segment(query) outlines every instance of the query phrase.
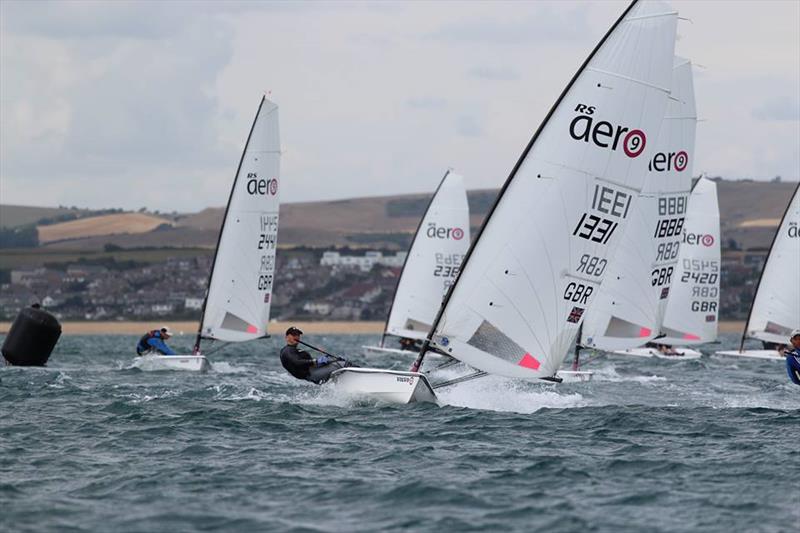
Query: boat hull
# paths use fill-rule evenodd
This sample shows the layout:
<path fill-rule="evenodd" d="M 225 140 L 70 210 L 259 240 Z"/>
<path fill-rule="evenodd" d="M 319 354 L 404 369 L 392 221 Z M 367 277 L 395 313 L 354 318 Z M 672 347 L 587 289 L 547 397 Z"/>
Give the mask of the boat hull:
<path fill-rule="evenodd" d="M 555 377 L 561 378 L 563 383 L 568 383 L 585 382 L 592 381 L 594 372 L 590 371 L 568 371 L 558 371 Z"/>
<path fill-rule="evenodd" d="M 372 346 L 362 345 L 361 347 L 365 355 L 405 355 L 414 356 L 418 355 L 419 351 L 405 350 L 397 348 L 390 348 L 378 346 Z"/>
<path fill-rule="evenodd" d="M 181 371 L 204 372 L 208 371 L 212 367 L 205 356 L 199 355 L 173 355 L 169 356 L 159 355 L 146 355 L 135 358 L 134 366 L 140 370 L 145 371 Z"/>
<path fill-rule="evenodd" d="M 663 354 L 654 348 L 639 348 L 624 350 L 618 350 L 609 352 L 615 355 L 620 355 L 644 357 L 654 357 L 667 360 L 673 360 L 678 361 L 683 360 L 698 359 L 702 357 L 702 353 L 698 351 L 683 347 L 674 347 L 673 349 L 679 353 L 675 355 L 669 355 Z"/>
<path fill-rule="evenodd" d="M 354 396 L 365 397 L 387 403 L 405 404 L 420 402 L 438 403 L 436 396 L 426 377 L 420 373 L 356 367 L 339 369 L 332 373 L 329 381 L 337 390 Z"/>
<path fill-rule="evenodd" d="M 785 357 L 781 355 L 775 350 L 747 350 L 741 351 L 732 350 L 730 351 L 716 351 L 714 355 L 731 356 L 749 358 L 767 360 L 785 361 Z"/>

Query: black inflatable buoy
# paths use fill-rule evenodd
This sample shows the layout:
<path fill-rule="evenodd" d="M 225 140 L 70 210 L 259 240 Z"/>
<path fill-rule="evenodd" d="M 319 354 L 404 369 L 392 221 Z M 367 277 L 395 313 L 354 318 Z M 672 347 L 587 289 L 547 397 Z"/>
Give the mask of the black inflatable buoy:
<path fill-rule="evenodd" d="M 39 308 L 30 307 L 22 309 L 11 326 L 0 350 L 3 356 L 9 364 L 20 366 L 44 366 L 48 360 L 61 334 L 61 325 L 53 315 Z"/>

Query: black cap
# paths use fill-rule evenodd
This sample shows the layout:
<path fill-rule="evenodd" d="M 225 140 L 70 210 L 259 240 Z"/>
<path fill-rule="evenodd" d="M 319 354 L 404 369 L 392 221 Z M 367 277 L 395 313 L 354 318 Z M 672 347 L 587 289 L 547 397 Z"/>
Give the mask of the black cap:
<path fill-rule="evenodd" d="M 292 326 L 293 327 L 289 327 L 286 331 L 286 335 L 301 335 L 304 333 L 299 328 Z"/>

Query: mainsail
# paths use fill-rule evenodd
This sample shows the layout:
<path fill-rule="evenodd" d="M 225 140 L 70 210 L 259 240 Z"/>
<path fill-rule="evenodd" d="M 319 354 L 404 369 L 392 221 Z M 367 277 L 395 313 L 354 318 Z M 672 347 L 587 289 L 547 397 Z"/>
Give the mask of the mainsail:
<path fill-rule="evenodd" d="M 266 336 L 274 277 L 279 204 L 279 169 L 280 149 L 277 105 L 262 97 L 234 179 L 217 245 L 195 350 L 199 351 L 200 338 L 206 338 L 231 342 L 244 341 Z"/>
<path fill-rule="evenodd" d="M 713 341 L 717 336 L 721 260 L 720 255 L 720 219 L 716 183 L 705 178 L 700 178 L 691 192 L 676 269 L 673 278 L 662 327 L 663 337 L 658 338 L 657 342 L 669 345 L 680 344 L 698 344 Z"/>
<path fill-rule="evenodd" d="M 531 140 L 504 185 L 470 249 L 414 367 L 418 366 L 428 347 L 433 346 L 480 370 L 509 377 L 549 378 L 555 375 L 576 335 L 580 323 L 606 273 L 609 260 L 630 216 L 632 207 L 642 188 L 658 131 L 665 114 L 671 81 L 677 14 L 662 2 L 635 1 L 620 17 L 572 79 Z"/>
<path fill-rule="evenodd" d="M 658 335 L 675 269 L 692 181 L 691 176 L 695 145 L 696 115 L 691 63 L 686 59 L 675 57 L 673 68 L 670 100 L 651 160 L 642 193 L 631 210 L 630 223 L 609 267 L 609 272 L 591 309 L 583 322 L 581 345 L 604 350 L 621 350 L 641 346 Z"/>
<path fill-rule="evenodd" d="M 752 305 L 742 340 L 742 347 L 746 337 L 773 343 L 786 344 L 790 333 L 800 325 L 800 237 L 800 185 L 797 186 L 775 236 L 763 269 Z"/>
<path fill-rule="evenodd" d="M 448 170 L 442 179 L 419 224 L 400 275 L 381 344 L 383 346 L 386 334 L 415 339 L 425 339 L 445 295 L 457 274 L 470 242 L 469 209 L 462 177 Z"/>

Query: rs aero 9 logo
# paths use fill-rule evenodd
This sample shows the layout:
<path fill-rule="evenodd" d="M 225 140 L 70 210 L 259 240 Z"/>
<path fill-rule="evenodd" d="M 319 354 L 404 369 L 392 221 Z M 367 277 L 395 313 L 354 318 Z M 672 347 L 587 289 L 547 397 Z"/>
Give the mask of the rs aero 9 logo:
<path fill-rule="evenodd" d="M 278 191 L 278 182 L 277 178 L 268 178 L 270 179 L 259 178 L 255 172 L 252 172 L 247 175 L 246 187 L 247 191 L 250 195 L 256 195 L 267 196 L 265 195 L 275 196 Z"/>
<path fill-rule="evenodd" d="M 574 110 L 580 114 L 574 118 L 570 124 L 570 136 L 575 140 L 581 140 L 587 143 L 591 143 L 599 147 L 615 151 L 620 147 L 629 158 L 636 158 L 643 152 L 646 145 L 646 135 L 641 129 L 632 129 L 619 125 L 615 125 L 603 120 L 595 121 L 594 113 L 597 107 L 578 104 Z"/>
<path fill-rule="evenodd" d="M 656 153 L 648 166 L 648 171 L 663 172 L 675 171 L 682 172 L 687 168 L 688 162 L 688 155 L 686 151 L 680 151 L 676 152 L 667 152 L 669 153 L 660 152 Z"/>
<path fill-rule="evenodd" d="M 463 229 L 456 227 L 450 228 L 436 225 L 435 223 L 428 223 L 426 234 L 429 238 L 446 239 L 460 240 L 464 237 L 464 233 Z"/>
<path fill-rule="evenodd" d="M 701 244 L 706 247 L 710 247 L 714 244 L 715 240 L 714 236 L 709 234 L 684 233 L 683 238 L 683 242 L 687 244 L 692 245 Z"/>

